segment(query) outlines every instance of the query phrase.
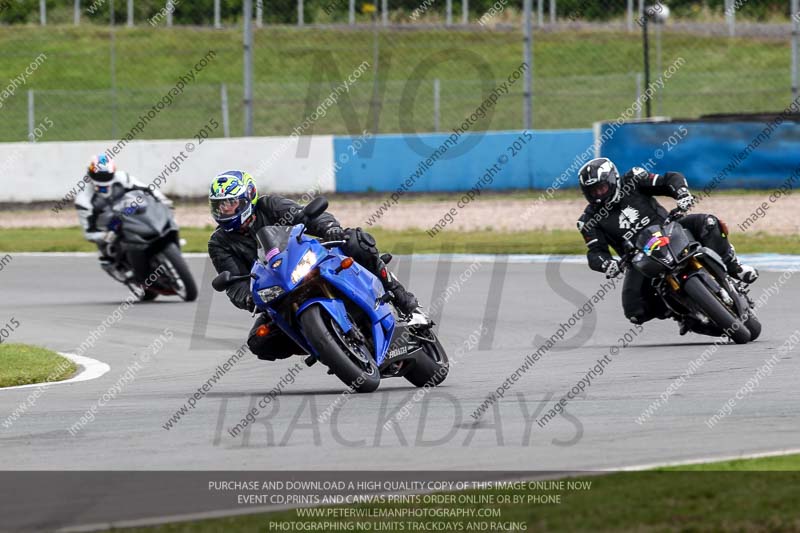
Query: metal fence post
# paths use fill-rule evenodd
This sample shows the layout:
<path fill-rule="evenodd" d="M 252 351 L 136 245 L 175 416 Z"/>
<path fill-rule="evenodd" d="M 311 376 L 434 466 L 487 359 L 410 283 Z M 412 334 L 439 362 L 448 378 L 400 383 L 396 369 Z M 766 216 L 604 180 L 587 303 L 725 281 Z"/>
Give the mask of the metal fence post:
<path fill-rule="evenodd" d="M 263 0 L 257 0 L 256 5 L 256 24 L 258 28 L 263 28 Z"/>
<path fill-rule="evenodd" d="M 74 23 L 76 26 L 80 24 L 80 15 L 81 11 L 80 0 L 75 0 L 74 3 L 74 11 L 73 15 Z"/>
<path fill-rule="evenodd" d="M 214 0 L 214 28 L 221 28 L 221 11 L 220 0 Z"/>
<path fill-rule="evenodd" d="M 636 97 L 635 102 L 641 102 L 642 90 L 642 77 L 643 77 L 641 72 L 637 72 L 635 75 L 636 93 Z M 641 105 L 637 105 L 636 118 L 641 120 Z"/>
<path fill-rule="evenodd" d="M 800 66 L 798 63 L 800 60 L 800 53 L 798 40 L 800 39 L 800 0 L 790 0 L 790 9 L 792 21 L 791 53 L 792 59 L 791 71 L 792 83 L 792 94 L 793 100 L 797 100 L 800 88 L 798 87 L 799 83 L 798 79 Z"/>
<path fill-rule="evenodd" d="M 127 27 L 134 27 L 134 0 L 127 0 Z"/>
<path fill-rule="evenodd" d="M 228 138 L 230 137 L 229 114 L 228 98 L 227 85 L 222 82 L 220 91 L 221 93 L 221 110 L 223 130 L 224 137 Z"/>
<path fill-rule="evenodd" d="M 29 88 L 28 93 L 28 137 L 30 142 L 35 142 L 34 130 L 35 126 L 35 120 L 34 97 L 34 90 Z"/>
<path fill-rule="evenodd" d="M 388 26 L 388 0 L 382 0 L 382 25 L 384 26 Z"/>
<path fill-rule="evenodd" d="M 39 2 L 40 20 L 40 25 L 45 26 L 46 24 L 46 0 L 40 0 Z"/>
<path fill-rule="evenodd" d="M 467 25 L 469 21 L 469 0 L 462 0 L 462 24 Z"/>
<path fill-rule="evenodd" d="M 633 18 L 634 20 L 633 11 L 634 11 L 633 4 L 633 0 L 627 0 L 627 28 L 629 32 L 633 32 Z"/>
<path fill-rule="evenodd" d="M 550 0 L 549 5 L 549 11 L 550 23 L 553 24 L 556 22 L 556 0 Z"/>
<path fill-rule="evenodd" d="M 348 11 L 348 21 L 349 25 L 354 25 L 355 23 L 355 0 L 349 0 Z"/>
<path fill-rule="evenodd" d="M 537 26 L 542 28 L 543 24 L 543 4 L 544 0 L 537 0 Z M 524 11 L 524 7 L 523 5 L 523 9 Z"/>
<path fill-rule="evenodd" d="M 525 72 L 523 102 L 524 129 L 529 130 L 533 128 L 532 105 L 532 70 L 533 66 L 532 47 L 533 34 L 532 31 L 532 0 L 523 0 L 523 4 L 524 44 L 523 49 L 524 61 L 527 65 Z"/>
<path fill-rule="evenodd" d="M 735 36 L 735 24 L 736 12 L 734 0 L 725 0 L 725 16 L 728 26 L 728 32 L 731 37 Z"/>
<path fill-rule="evenodd" d="M 448 26 L 452 24 L 452 0 L 446 0 L 446 25 Z"/>
<path fill-rule="evenodd" d="M 170 28 L 173 24 L 173 16 L 174 6 L 172 0 L 168 0 L 166 4 L 166 26 Z"/>
<path fill-rule="evenodd" d="M 297 25 L 299 26 L 303 26 L 304 24 L 304 4 L 303 0 L 298 0 L 297 3 L 298 18 Z"/>
<path fill-rule="evenodd" d="M 433 81 L 433 87 L 434 127 L 434 132 L 438 132 L 440 129 L 440 81 L 437 77 Z"/>
<path fill-rule="evenodd" d="M 243 75 L 244 87 L 244 108 L 245 114 L 244 132 L 245 136 L 253 136 L 253 121 L 254 123 L 253 100 L 253 40 L 252 27 L 253 9 L 252 0 L 244 0 L 243 5 L 243 18 L 244 30 L 243 34 L 244 62 L 244 71 Z M 302 6 L 302 0 L 300 0 L 298 6 Z"/>

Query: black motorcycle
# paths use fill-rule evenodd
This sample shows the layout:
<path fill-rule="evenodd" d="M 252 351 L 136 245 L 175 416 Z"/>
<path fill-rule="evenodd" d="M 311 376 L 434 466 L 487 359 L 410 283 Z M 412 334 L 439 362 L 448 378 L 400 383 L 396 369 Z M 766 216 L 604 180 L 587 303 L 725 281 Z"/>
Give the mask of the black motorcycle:
<path fill-rule="evenodd" d="M 116 280 L 126 285 L 144 301 L 152 300 L 161 295 L 176 295 L 186 302 L 194 301 L 198 295 L 196 283 L 180 251 L 179 229 L 174 219 L 171 209 L 160 201 L 146 188 L 136 188 L 110 199 L 111 208 L 100 215 L 97 222 L 98 227 L 106 227 L 114 232 L 118 238 L 107 246 L 106 255 L 114 260 L 102 267 Z"/>
<path fill-rule="evenodd" d="M 656 293 L 675 317 L 681 319 L 696 333 L 714 336 L 727 336 L 739 345 L 757 339 L 761 332 L 761 325 L 754 313 L 754 303 L 749 296 L 749 289 L 745 283 L 728 275 L 724 262 L 717 253 L 697 242 L 691 234 L 675 221 L 681 214 L 676 210 L 669 214 L 663 225 L 652 225 L 639 232 L 634 241 L 625 241 L 626 252 L 622 262 L 624 267 L 632 266 L 650 280 Z"/>

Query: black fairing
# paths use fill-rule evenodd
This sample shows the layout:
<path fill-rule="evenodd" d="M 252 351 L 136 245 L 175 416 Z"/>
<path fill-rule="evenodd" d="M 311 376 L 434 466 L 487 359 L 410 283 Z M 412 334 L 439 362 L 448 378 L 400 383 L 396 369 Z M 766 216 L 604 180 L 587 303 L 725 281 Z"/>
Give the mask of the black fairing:
<path fill-rule="evenodd" d="M 633 266 L 644 275 L 649 278 L 654 278 L 673 270 L 687 255 L 684 250 L 691 249 L 692 239 L 690 234 L 681 226 L 673 222 L 663 227 L 656 225 L 650 226 L 641 231 L 636 239 L 636 248 L 641 251 L 633 257 Z M 668 239 L 668 243 L 663 242 Z"/>
<path fill-rule="evenodd" d="M 146 192 L 140 191 L 133 191 L 127 193 L 116 202 L 113 207 L 114 215 L 120 222 L 120 236 L 124 246 L 138 250 L 144 250 L 161 241 L 177 241 L 178 227 L 173 218 L 170 209 Z"/>

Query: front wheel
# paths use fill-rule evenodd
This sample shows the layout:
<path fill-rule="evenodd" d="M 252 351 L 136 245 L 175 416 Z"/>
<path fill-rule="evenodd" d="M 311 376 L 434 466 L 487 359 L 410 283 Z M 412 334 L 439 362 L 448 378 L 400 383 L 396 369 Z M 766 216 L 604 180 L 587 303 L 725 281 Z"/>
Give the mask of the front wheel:
<path fill-rule="evenodd" d="M 721 302 L 702 281 L 697 275 L 687 280 L 684 286 L 686 292 L 703 312 L 711 319 L 716 326 L 723 330 L 725 334 L 738 344 L 745 344 L 751 340 L 751 335 L 749 330 L 746 325 Z"/>
<path fill-rule="evenodd" d="M 198 294 L 197 286 L 189 268 L 178 247 L 175 243 L 170 243 L 164 249 L 162 253 L 163 258 L 162 263 L 167 269 L 166 277 L 169 277 L 169 283 L 177 295 L 183 300 L 187 302 L 193 301 L 197 298 Z"/>
<path fill-rule="evenodd" d="M 380 373 L 365 344 L 345 334 L 335 320 L 317 305 L 313 305 L 303 312 L 299 320 L 307 341 L 312 346 L 322 362 L 346 385 L 356 392 L 366 393 L 375 391 L 380 384 Z"/>

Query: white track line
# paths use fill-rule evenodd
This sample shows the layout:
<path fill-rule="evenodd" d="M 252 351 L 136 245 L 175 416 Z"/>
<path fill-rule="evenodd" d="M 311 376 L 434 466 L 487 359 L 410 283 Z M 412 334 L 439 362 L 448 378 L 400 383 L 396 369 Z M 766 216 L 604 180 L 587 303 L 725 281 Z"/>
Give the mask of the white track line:
<path fill-rule="evenodd" d="M 220 510 L 127 520 L 72 526 L 57 531 L 67 533 L 103 531 L 117 528 L 121 529 L 162 525 L 174 523 L 224 518 L 229 517 L 278 512 L 294 509 L 301 506 L 295 505 L 276 505 L 274 506 L 256 506 L 243 509 Z M 707 463 L 714 463 L 745 459 L 754 459 L 787 455 L 800 454 L 800 448 L 740 454 L 730 456 L 712 457 L 667 463 L 655 463 L 616 468 L 607 470 L 566 473 L 554 472 L 552 477 L 543 472 L 541 479 L 602 475 L 620 472 L 635 472 L 668 467 L 686 466 Z M 502 481 L 529 481 L 525 476 L 518 478 L 507 478 Z M 417 492 L 405 492 L 401 494 L 417 494 Z M 475 473 L 480 474 L 480 470 Z"/>
<path fill-rule="evenodd" d="M 51 382 L 47 382 L 0 388 L 0 392 L 4 391 L 38 387 L 46 387 L 51 385 L 55 385 L 79 382 L 97 379 L 110 371 L 110 366 L 103 362 L 88 357 L 65 353 L 58 354 L 72 361 L 84 369 L 75 376 L 66 380 Z"/>
<path fill-rule="evenodd" d="M 686 466 L 708 463 L 713 463 L 733 461 L 745 459 L 756 459 L 800 454 L 800 448 L 790 448 L 781 450 L 739 454 L 726 456 L 713 456 L 702 458 L 666 463 L 654 463 L 637 465 L 615 469 L 612 472 L 622 471 L 627 472 L 634 472 L 659 468 Z"/>

